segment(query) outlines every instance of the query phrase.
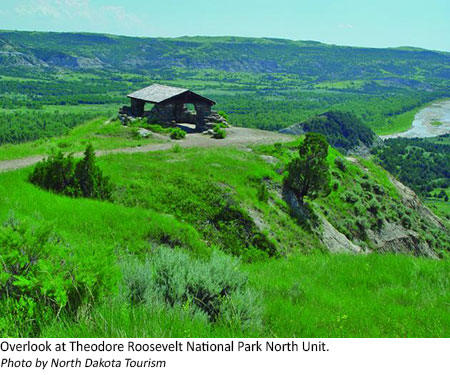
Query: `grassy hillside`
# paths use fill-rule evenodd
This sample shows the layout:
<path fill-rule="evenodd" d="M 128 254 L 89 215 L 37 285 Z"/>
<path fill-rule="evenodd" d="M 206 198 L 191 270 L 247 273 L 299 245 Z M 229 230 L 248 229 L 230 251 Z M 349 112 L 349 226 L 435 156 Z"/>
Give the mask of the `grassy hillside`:
<path fill-rule="evenodd" d="M 139 69 L 147 70 L 176 67 L 183 67 L 189 69 L 209 69 L 234 72 L 246 72 L 291 73 L 303 76 L 307 82 L 320 77 L 328 81 L 332 71 L 336 81 L 375 78 L 385 78 L 381 84 L 390 85 L 397 82 L 403 85 L 421 85 L 425 78 L 427 83 L 436 84 L 437 79 L 449 79 L 449 54 L 435 51 L 420 50 L 376 49 L 334 46 L 318 43 L 265 38 L 246 38 L 200 37 L 167 39 L 161 38 L 139 38 L 77 33 L 39 33 L 3 31 L 0 35 L 2 41 L 1 48 L 7 52 L 3 58 L 2 66 L 12 62 L 39 66 L 79 68 L 111 67 L 122 71 Z M 392 77 L 407 77 L 408 79 L 396 79 Z"/>
<path fill-rule="evenodd" d="M 339 150 L 343 153 L 354 151 L 357 147 L 362 147 L 369 150 L 377 139 L 373 131 L 366 126 L 355 116 L 348 112 L 330 111 L 311 118 L 305 121 L 282 130 L 283 133 L 296 134 L 304 134 L 310 132 L 319 133 L 324 135 L 331 146 Z"/>
<path fill-rule="evenodd" d="M 261 146 L 254 148 L 181 149 L 133 155 L 109 155 L 99 159 L 99 164 L 115 185 L 113 202 L 63 197 L 39 189 L 26 181 L 31 168 L 0 174 L 0 220 L 9 224 L 1 230 L 0 241 L 26 241 L 28 234 L 20 234 L 23 223 L 29 221 L 31 229 L 49 224 L 53 233 L 48 240 L 49 246 L 67 254 L 81 291 L 85 285 L 97 285 L 95 297 L 84 296 L 75 310 L 63 309 L 56 319 L 47 309 L 29 332 L 16 319 L 23 319 L 27 310 L 11 316 L 8 305 L 3 305 L 0 326 L 3 335 L 82 336 L 190 336 L 261 336 L 382 336 L 448 336 L 448 294 L 450 279 L 445 231 L 436 234 L 429 219 L 414 208 L 407 214 L 409 222 L 405 224 L 401 195 L 383 170 L 370 162 L 343 160 L 345 170 L 335 159 L 344 157 L 332 149 L 328 160 L 337 186 L 329 197 L 309 203 L 318 217 L 324 217 L 365 251 L 372 251 L 367 255 L 329 255 L 321 238 L 322 226 L 296 220 L 280 191 L 280 169 L 294 152 L 295 144 Z M 405 251 L 408 255 L 378 254 L 394 251 L 373 242 L 370 233 L 394 224 L 415 232 L 419 243 L 426 243 L 442 260 L 413 257 L 420 249 Z M 167 277 L 170 285 L 193 288 L 202 285 L 213 290 L 221 285 L 229 285 L 234 295 L 210 310 L 198 307 L 194 299 L 173 293 L 176 289 L 161 290 L 158 277 Z M 348 220 L 359 204 L 348 199 L 349 192 L 359 196 L 360 204 L 369 206 L 373 200 L 378 202 L 377 211 L 366 209 L 357 215 L 365 221 L 365 227 Z M 70 306 L 76 306 L 72 295 L 68 294 Z M 220 311 L 217 320 L 211 311 Z M 235 263 L 236 256 L 242 259 L 240 264 Z M 409 319 L 413 311 L 417 319 Z"/>

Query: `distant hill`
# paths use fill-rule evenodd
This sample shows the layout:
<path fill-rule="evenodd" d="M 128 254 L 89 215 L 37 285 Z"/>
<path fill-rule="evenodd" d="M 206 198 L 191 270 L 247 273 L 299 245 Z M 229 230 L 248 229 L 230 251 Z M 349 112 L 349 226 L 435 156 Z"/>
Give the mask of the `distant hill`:
<path fill-rule="evenodd" d="M 125 71 L 143 71 L 172 68 L 199 69 L 213 69 L 231 72 L 286 73 L 300 75 L 306 81 L 347 80 L 393 78 L 409 78 L 401 84 L 408 86 L 418 86 L 422 81 L 431 86 L 441 81 L 450 79 L 450 57 L 449 53 L 410 48 L 387 49 L 359 48 L 329 45 L 311 41 L 297 41 L 269 38 L 207 37 L 155 38 L 142 38 L 82 33 L 55 33 L 8 31 L 0 31 L 0 67 L 15 67 L 19 66 L 45 68 L 90 69 L 102 68 Z"/>
<path fill-rule="evenodd" d="M 360 119 L 351 113 L 339 111 L 330 111 L 311 118 L 303 122 L 291 126 L 279 132 L 289 134 L 303 134 L 309 132 L 314 132 L 324 134 L 331 145 L 343 152 L 347 152 L 360 147 L 369 148 L 379 139 L 371 129 L 364 125 Z"/>
<path fill-rule="evenodd" d="M 450 53 L 406 47 L 381 49 L 335 46 L 313 41 L 296 41 L 273 38 L 216 37 L 142 38 L 97 34 L 0 31 L 0 109 L 41 108 L 50 105 L 62 106 L 109 105 L 112 114 L 119 107 L 128 103 L 127 94 L 154 83 L 190 88 L 217 101 L 217 109 L 227 112 L 232 125 L 270 130 L 279 130 L 324 112 L 334 110 L 352 112 L 378 134 L 383 135 L 408 130 L 417 109 L 437 99 L 450 97 Z"/>

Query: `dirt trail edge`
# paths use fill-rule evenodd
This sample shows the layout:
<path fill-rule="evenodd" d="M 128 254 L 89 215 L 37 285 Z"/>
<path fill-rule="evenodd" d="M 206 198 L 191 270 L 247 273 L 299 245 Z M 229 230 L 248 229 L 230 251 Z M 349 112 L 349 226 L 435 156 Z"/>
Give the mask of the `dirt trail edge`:
<path fill-rule="evenodd" d="M 145 152 L 166 150 L 172 148 L 174 144 L 178 144 L 183 148 L 202 147 L 200 148 L 253 145 L 264 144 L 269 144 L 277 142 L 289 142 L 296 138 L 289 135 L 273 132 L 246 128 L 232 127 L 227 130 L 227 137 L 224 139 L 214 139 L 209 136 L 198 134 L 188 134 L 186 138 L 180 141 L 172 141 L 168 139 L 166 143 L 155 144 L 151 144 L 140 147 L 133 147 L 108 150 L 99 150 L 95 152 L 97 156 L 122 153 L 140 153 Z M 0 173 L 13 170 L 24 168 L 37 163 L 46 157 L 45 155 L 27 157 L 20 159 L 0 161 Z M 78 157 L 84 153 L 80 152 L 73 155 Z"/>

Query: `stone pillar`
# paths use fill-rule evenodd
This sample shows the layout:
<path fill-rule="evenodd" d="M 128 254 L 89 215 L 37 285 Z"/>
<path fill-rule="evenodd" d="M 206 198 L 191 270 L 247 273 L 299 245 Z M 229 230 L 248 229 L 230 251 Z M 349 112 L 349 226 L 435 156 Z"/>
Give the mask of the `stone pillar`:
<path fill-rule="evenodd" d="M 187 122 L 186 119 L 186 115 L 185 113 L 186 109 L 184 105 L 185 104 L 176 104 L 175 107 L 175 121 L 181 123 Z"/>
<path fill-rule="evenodd" d="M 202 130 L 206 128 L 207 126 L 207 119 L 211 114 L 211 105 L 207 103 L 201 102 L 194 104 L 197 113 L 196 118 L 196 129 L 198 130 Z"/>
<path fill-rule="evenodd" d="M 145 102 L 141 100 L 131 98 L 131 112 L 134 117 L 142 117 L 144 113 L 144 110 Z"/>

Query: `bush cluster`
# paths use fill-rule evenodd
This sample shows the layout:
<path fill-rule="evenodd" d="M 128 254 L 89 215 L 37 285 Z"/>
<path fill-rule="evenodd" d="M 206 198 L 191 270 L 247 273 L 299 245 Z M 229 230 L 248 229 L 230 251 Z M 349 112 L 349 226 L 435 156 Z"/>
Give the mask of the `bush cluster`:
<path fill-rule="evenodd" d="M 90 304 L 100 299 L 113 288 L 117 281 L 113 257 L 105 252 L 81 251 L 75 252 L 56 238 L 50 227 L 40 227 L 34 228 L 11 219 L 0 228 L 0 247 L 2 251 L 0 258 L 0 333 L 1 337 L 10 336 L 36 336 L 44 325 L 52 320 L 62 312 L 74 315 L 82 304 Z"/>
<path fill-rule="evenodd" d="M 186 132 L 183 130 L 179 128 L 173 128 L 170 135 L 171 139 L 178 140 L 184 139 L 186 136 Z"/>
<path fill-rule="evenodd" d="M 107 200 L 111 200 L 112 186 L 108 177 L 104 177 L 102 172 L 96 164 L 95 152 L 92 146 L 88 145 L 85 151 L 83 159 L 75 162 L 71 154 L 65 156 L 61 151 L 52 155 L 45 160 L 38 163 L 29 177 L 29 181 L 35 185 L 50 191 L 60 194 L 76 197 L 83 197 Z"/>
<path fill-rule="evenodd" d="M 343 158 L 339 157 L 337 157 L 334 161 L 337 168 L 344 172 L 347 170 L 347 167 L 345 162 Z"/>
<path fill-rule="evenodd" d="M 224 139 L 226 136 L 226 132 L 220 124 L 216 124 L 213 129 L 214 133 L 213 137 L 217 139 Z"/>
<path fill-rule="evenodd" d="M 127 258 L 123 261 L 123 286 L 121 290 L 121 294 L 129 304 L 147 304 L 154 308 L 162 305 L 168 308 L 180 308 L 193 314 L 199 314 L 207 317 L 210 322 L 219 322 L 232 325 L 236 324 L 244 328 L 260 322 L 260 302 L 258 296 L 253 291 L 249 289 L 247 276 L 238 269 L 238 260 L 218 252 L 213 252 L 208 261 L 191 258 L 183 252 L 161 247 L 152 256 L 140 261 L 133 257 Z"/>

